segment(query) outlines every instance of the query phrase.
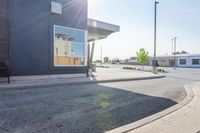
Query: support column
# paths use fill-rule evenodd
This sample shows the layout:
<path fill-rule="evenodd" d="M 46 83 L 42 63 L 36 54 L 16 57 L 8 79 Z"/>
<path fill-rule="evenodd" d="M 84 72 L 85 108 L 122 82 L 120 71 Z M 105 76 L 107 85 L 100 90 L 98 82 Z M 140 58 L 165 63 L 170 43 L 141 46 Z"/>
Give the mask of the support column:
<path fill-rule="evenodd" d="M 91 65 L 90 60 L 90 44 L 88 43 L 87 47 L 88 45 L 87 50 L 87 54 L 88 52 L 87 57 L 87 77 L 91 76 L 90 75 L 90 63 Z"/>
<path fill-rule="evenodd" d="M 87 60 L 88 58 L 88 64 L 90 61 L 90 57 L 91 59 L 90 54 L 90 44 L 88 43 L 87 51 L 88 55 Z"/>
<path fill-rule="evenodd" d="M 91 56 L 90 61 L 93 61 L 94 51 L 95 45 L 95 41 L 93 41 L 92 45 Z"/>

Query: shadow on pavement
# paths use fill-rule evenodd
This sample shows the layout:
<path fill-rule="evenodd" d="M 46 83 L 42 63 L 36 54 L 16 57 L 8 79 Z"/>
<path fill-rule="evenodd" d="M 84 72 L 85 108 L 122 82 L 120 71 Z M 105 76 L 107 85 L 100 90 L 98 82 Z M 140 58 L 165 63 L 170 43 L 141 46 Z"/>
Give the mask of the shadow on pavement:
<path fill-rule="evenodd" d="M 96 84 L 91 84 L 85 85 L 60 86 L 48 88 L 32 89 L 24 90 L 6 91 L 0 92 L 0 132 L 6 133 L 17 132 L 23 133 L 27 132 L 52 133 L 58 133 L 62 132 L 67 133 L 99 133 L 113 129 L 139 120 L 143 118 L 159 112 L 176 104 L 176 102 L 166 98 L 150 96 L 109 87 Z"/>

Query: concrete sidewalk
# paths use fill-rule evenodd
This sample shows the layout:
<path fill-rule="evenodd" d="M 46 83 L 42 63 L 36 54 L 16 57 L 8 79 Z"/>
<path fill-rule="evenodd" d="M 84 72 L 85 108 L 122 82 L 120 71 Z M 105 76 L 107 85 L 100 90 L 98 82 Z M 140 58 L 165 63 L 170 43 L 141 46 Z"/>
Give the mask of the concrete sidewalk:
<path fill-rule="evenodd" d="M 193 86 L 194 97 L 193 98 L 187 105 L 177 111 L 174 112 L 153 122 L 136 129 L 130 132 L 131 133 L 196 133 L 200 132 L 200 83 L 194 83 Z"/>
<path fill-rule="evenodd" d="M 134 70 L 127 70 L 119 68 L 97 68 L 97 72 L 93 73 L 95 79 L 99 81 L 104 80 L 123 79 L 121 80 L 126 79 L 138 78 L 151 77 L 158 77 L 163 76 L 158 74 L 154 74 L 151 72 L 146 72 Z"/>
<path fill-rule="evenodd" d="M 7 82 L 0 82 L 0 91 L 12 89 L 25 89 L 35 87 L 42 87 L 62 85 L 71 84 L 76 84 L 91 83 L 95 83 L 114 82 L 120 81 L 139 80 L 152 79 L 165 77 L 165 76 L 157 74 L 153 74 L 149 72 L 145 72 L 128 70 L 124 70 L 117 68 L 98 68 L 96 73 L 93 73 L 94 76 L 92 77 L 81 76 L 79 77 L 64 77 L 66 76 L 53 77 L 49 76 L 51 77 L 46 76 L 45 78 L 38 78 L 38 76 L 34 77 L 27 77 L 13 78 L 13 79 L 9 85 Z"/>

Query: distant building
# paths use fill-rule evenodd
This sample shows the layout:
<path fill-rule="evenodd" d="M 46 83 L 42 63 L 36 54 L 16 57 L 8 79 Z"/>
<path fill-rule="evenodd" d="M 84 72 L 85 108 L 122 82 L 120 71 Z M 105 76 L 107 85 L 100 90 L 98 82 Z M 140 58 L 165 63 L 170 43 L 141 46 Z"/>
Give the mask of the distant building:
<path fill-rule="evenodd" d="M 112 64 L 120 64 L 120 60 L 117 58 L 113 59 L 111 61 Z"/>
<path fill-rule="evenodd" d="M 157 58 L 157 62 L 159 66 L 167 67 L 171 67 L 175 65 L 173 64 L 176 63 L 176 66 L 179 67 L 187 67 L 196 68 L 200 67 L 200 55 L 186 54 L 181 54 L 183 55 L 179 54 L 181 55 L 177 55 L 176 54 L 175 59 L 173 55 L 169 56 L 158 56 Z M 152 65 L 152 62 L 153 58 L 151 58 L 149 66 L 150 65 Z"/>
<path fill-rule="evenodd" d="M 130 57 L 130 60 L 136 60 L 136 57 Z"/>
<path fill-rule="evenodd" d="M 104 63 L 108 63 L 109 61 L 109 57 L 104 57 Z"/>
<path fill-rule="evenodd" d="M 137 58 L 135 57 L 130 57 L 130 59 L 125 59 L 123 63 L 122 64 L 136 65 L 142 65 L 137 62 Z M 147 63 L 141 64 L 144 65 L 149 65 L 149 61 L 145 62 Z"/>

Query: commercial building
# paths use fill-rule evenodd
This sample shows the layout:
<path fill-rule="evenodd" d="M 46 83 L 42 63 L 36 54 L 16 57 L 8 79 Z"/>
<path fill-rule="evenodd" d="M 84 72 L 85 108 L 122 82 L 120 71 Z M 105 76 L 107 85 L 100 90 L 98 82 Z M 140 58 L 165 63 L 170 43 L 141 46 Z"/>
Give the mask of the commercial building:
<path fill-rule="evenodd" d="M 175 67 L 173 66 L 179 67 L 196 68 L 200 68 L 200 55 L 196 54 L 179 54 L 175 55 L 161 56 L 156 57 L 157 60 L 156 61 L 158 66 L 165 67 Z M 123 64 L 136 65 L 140 65 L 142 64 L 137 63 L 136 57 L 132 57 L 129 59 L 127 59 L 120 63 Z M 151 57 L 147 62 L 142 65 L 148 65 L 151 66 L 153 61 L 153 57 Z"/>
<path fill-rule="evenodd" d="M 181 55 L 169 56 L 159 56 L 157 57 L 157 61 L 159 66 L 169 67 L 173 67 L 175 62 L 177 68 L 178 67 L 182 67 L 195 68 L 199 68 L 200 66 L 200 55 L 190 54 L 179 54 Z M 150 65 L 152 62 L 153 61 L 150 61 Z"/>
<path fill-rule="evenodd" d="M 104 63 L 108 63 L 110 61 L 109 58 L 110 57 L 104 57 Z"/>
<path fill-rule="evenodd" d="M 7 66 L 10 76 L 44 75 L 61 74 L 86 74 L 88 70 L 88 56 L 90 55 L 88 51 L 88 43 L 92 42 L 94 46 L 96 40 L 105 38 L 112 33 L 119 31 L 119 26 L 114 25 L 92 19 L 88 19 L 87 6 L 87 0 L 0 0 L 0 62 L 1 66 Z"/>
<path fill-rule="evenodd" d="M 130 59 L 125 59 L 124 62 L 120 63 L 123 64 L 134 65 L 142 65 L 140 64 L 137 62 L 137 58 L 135 57 L 130 57 Z M 146 62 L 142 64 L 143 65 L 149 65 L 149 61 Z"/>

